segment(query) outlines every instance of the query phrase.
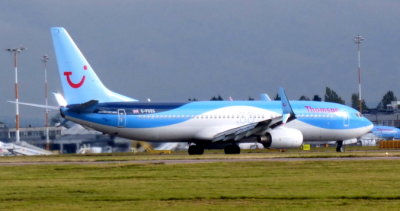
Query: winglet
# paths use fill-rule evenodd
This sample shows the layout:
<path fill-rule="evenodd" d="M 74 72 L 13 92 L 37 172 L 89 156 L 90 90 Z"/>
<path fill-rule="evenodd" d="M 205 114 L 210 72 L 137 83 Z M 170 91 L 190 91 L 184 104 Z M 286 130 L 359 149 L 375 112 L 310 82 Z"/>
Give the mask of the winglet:
<path fill-rule="evenodd" d="M 279 88 L 279 95 L 281 99 L 282 109 L 282 124 L 284 124 L 289 121 L 295 119 L 295 115 L 288 99 L 283 88 Z"/>
<path fill-rule="evenodd" d="M 260 100 L 263 101 L 271 101 L 271 99 L 268 94 L 264 93 L 260 94 Z"/>

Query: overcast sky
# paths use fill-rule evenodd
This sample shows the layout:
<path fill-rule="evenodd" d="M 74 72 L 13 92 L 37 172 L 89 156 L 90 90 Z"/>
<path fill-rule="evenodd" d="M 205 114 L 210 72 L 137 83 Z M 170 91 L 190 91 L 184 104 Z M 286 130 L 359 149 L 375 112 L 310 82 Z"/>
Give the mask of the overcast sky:
<path fill-rule="evenodd" d="M 61 26 L 66 28 L 106 86 L 116 92 L 142 100 L 150 98 L 154 101 L 184 101 L 194 97 L 200 100 L 207 100 L 218 94 L 225 98 L 246 99 L 250 96 L 257 98 L 260 93 L 267 92 L 272 98 L 280 87 L 285 87 L 289 99 L 298 99 L 302 94 L 311 97 L 316 94 L 323 97 L 326 86 L 333 88 L 349 105 L 351 94 L 357 92 L 357 53 L 353 38 L 357 33 L 366 38 L 361 47 L 363 94 L 368 106 L 374 107 L 389 89 L 400 95 L 400 89 L 398 85 L 400 62 L 399 48 L 400 38 L 400 0 L 345 0 L 331 1 L 295 0 L 291 1 L 281 0 L 139 0 L 73 0 L 69 1 L 59 0 L 0 0 L 0 47 L 3 49 L 22 45 L 28 49 L 19 56 L 20 101 L 38 103 L 44 103 L 44 69 L 40 59 L 45 53 L 50 56 L 48 74 L 50 91 L 61 91 L 49 28 L 53 26 Z M 14 74 L 11 56 L 4 50 L 0 55 L 0 122 L 15 114 L 15 106 L 5 102 L 14 99 Z M 20 112 L 23 123 L 30 119 L 43 117 L 43 110 L 23 107 Z M 51 95 L 50 104 L 56 104 Z"/>

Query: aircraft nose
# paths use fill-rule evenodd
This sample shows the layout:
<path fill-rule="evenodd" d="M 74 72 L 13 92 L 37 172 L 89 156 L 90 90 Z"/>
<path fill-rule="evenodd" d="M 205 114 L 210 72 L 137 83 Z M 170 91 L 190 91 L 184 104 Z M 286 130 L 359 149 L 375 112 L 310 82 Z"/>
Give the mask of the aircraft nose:
<path fill-rule="evenodd" d="M 374 126 L 372 122 L 368 119 L 364 117 L 365 119 L 368 123 L 367 122 L 367 126 L 366 129 L 367 127 L 367 132 L 370 132 L 373 128 Z"/>

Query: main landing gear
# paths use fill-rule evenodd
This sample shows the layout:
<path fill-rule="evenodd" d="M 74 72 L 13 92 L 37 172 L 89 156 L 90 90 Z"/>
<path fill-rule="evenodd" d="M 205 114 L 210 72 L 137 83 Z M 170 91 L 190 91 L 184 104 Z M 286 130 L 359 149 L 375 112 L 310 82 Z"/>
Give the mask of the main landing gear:
<path fill-rule="evenodd" d="M 225 146 L 224 151 L 225 154 L 240 154 L 240 147 L 237 145 L 233 143 L 231 144 L 229 144 Z"/>
<path fill-rule="evenodd" d="M 204 146 L 200 144 L 192 144 L 194 145 L 190 145 L 188 150 L 188 154 L 191 155 L 202 155 L 204 152 Z"/>
<path fill-rule="evenodd" d="M 191 142 L 193 143 L 189 143 L 190 145 L 188 149 L 188 154 L 191 155 L 202 155 L 204 152 L 204 144 L 199 143 L 195 143 Z M 232 144 L 227 144 L 224 148 L 224 153 L 227 154 L 240 154 L 240 147 L 235 143 L 230 143 Z"/>
<path fill-rule="evenodd" d="M 343 145 L 343 141 L 337 141 L 336 152 L 345 152 L 345 146 Z"/>

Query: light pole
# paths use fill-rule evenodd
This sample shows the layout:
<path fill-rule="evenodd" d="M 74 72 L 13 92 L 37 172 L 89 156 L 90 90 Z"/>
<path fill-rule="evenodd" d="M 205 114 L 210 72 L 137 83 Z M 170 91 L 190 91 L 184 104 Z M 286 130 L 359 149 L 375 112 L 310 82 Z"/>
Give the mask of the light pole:
<path fill-rule="evenodd" d="M 15 75 L 15 89 L 16 107 L 16 143 L 18 143 L 20 142 L 19 123 L 19 102 L 18 83 L 18 76 L 17 59 L 17 55 L 26 49 L 24 47 L 20 47 L 18 48 L 9 48 L 5 50 L 9 52 L 12 54 L 13 54 L 14 65 Z"/>
<path fill-rule="evenodd" d="M 48 91 L 47 74 L 47 63 L 49 59 L 48 55 L 44 55 L 41 60 L 44 64 L 45 80 L 45 106 L 46 104 L 45 113 L 45 126 L 46 144 L 46 149 L 49 150 L 50 150 L 49 130 L 48 119 L 48 112 L 49 114 L 48 107 Z"/>
<path fill-rule="evenodd" d="M 360 52 L 360 46 L 361 42 L 365 39 L 362 36 L 358 35 L 354 37 L 354 42 L 357 46 L 358 56 L 358 84 L 359 94 L 358 92 L 359 98 L 359 112 L 362 113 L 362 104 L 361 87 L 361 69 Z"/>

